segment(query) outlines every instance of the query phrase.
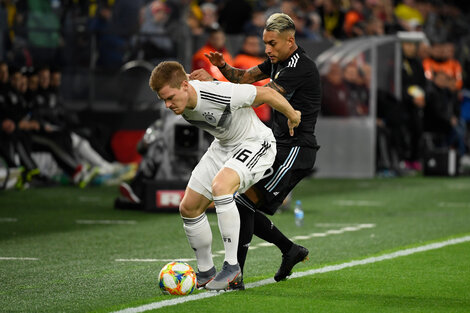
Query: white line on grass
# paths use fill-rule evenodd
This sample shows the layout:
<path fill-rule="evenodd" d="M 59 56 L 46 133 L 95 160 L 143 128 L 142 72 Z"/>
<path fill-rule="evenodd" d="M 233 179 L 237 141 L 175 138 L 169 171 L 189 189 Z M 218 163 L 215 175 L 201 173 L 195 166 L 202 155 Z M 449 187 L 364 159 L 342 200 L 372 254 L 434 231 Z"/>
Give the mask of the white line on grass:
<path fill-rule="evenodd" d="M 137 221 L 133 220 L 76 220 L 76 223 L 79 224 L 85 224 L 90 225 L 94 224 L 111 225 L 115 225 L 113 224 L 119 225 L 123 224 L 126 225 L 130 225 L 137 224 Z"/>
<path fill-rule="evenodd" d="M 38 258 L 22 257 L 0 257 L 0 260 L 20 260 L 24 261 L 22 260 L 29 261 L 35 261 L 39 260 Z"/>
<path fill-rule="evenodd" d="M 116 262 L 169 262 L 174 261 L 177 259 L 140 259 L 134 258 L 132 259 L 115 259 Z M 191 261 L 195 261 L 197 259 L 191 258 L 181 258 L 176 260 L 178 261 L 187 262 Z"/>
<path fill-rule="evenodd" d="M 361 265 L 370 264 L 403 256 L 406 256 L 421 252 L 442 248 L 446 246 L 453 245 L 470 241 L 470 236 L 465 236 L 463 237 L 457 238 L 416 247 L 402 250 L 374 257 L 370 257 L 365 259 L 356 260 L 340 264 L 327 266 L 302 272 L 295 272 L 289 277 L 295 278 L 336 271 Z M 217 296 L 224 293 L 220 292 L 211 291 L 183 297 L 151 303 L 137 307 L 124 309 L 112 313 L 138 313 L 174 305 L 191 301 Z M 267 279 L 244 285 L 246 289 L 253 288 L 275 283 L 273 278 Z"/>
<path fill-rule="evenodd" d="M 342 206 L 380 206 L 384 205 L 382 203 L 377 201 L 361 200 L 338 200 L 333 202 L 336 204 Z"/>
<path fill-rule="evenodd" d="M 470 207 L 470 203 L 464 202 L 439 202 L 438 205 L 440 207 Z"/>
<path fill-rule="evenodd" d="M 16 218 L 4 217 L 6 218 L 0 218 L 0 222 L 2 223 L 11 222 L 13 223 L 18 221 L 18 219 Z"/>
<path fill-rule="evenodd" d="M 290 239 L 295 241 L 302 240 L 306 240 L 310 239 L 314 237 L 325 237 L 330 235 L 334 235 L 341 234 L 345 232 L 349 232 L 361 230 L 361 229 L 374 228 L 376 224 L 370 224 L 364 223 L 362 224 L 354 224 L 354 226 L 343 227 L 339 229 L 334 229 L 328 230 L 322 233 L 312 233 L 308 235 L 302 235 L 296 236 Z M 121 262 L 169 262 L 175 259 L 144 259 L 132 258 L 130 259 L 117 259 L 114 261 Z M 262 242 L 248 248 L 251 250 L 257 249 L 261 247 L 270 247 L 275 245 L 268 242 Z M 220 250 L 213 253 L 213 257 L 221 256 L 225 254 L 225 250 Z M 186 259 L 179 259 L 185 262 L 190 261 L 194 261 L 197 259 Z M 353 225 L 352 223 L 348 225 Z"/>

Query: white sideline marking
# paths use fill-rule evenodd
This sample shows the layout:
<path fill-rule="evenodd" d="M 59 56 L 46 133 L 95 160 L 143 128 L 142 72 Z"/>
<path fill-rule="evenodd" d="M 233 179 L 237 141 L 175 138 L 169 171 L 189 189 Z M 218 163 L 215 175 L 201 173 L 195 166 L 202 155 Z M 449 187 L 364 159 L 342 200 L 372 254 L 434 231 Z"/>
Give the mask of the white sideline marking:
<path fill-rule="evenodd" d="M 16 218 L 12 218 L 7 217 L 3 218 L 0 218 L 0 223 L 7 222 L 16 222 L 19 220 Z"/>
<path fill-rule="evenodd" d="M 139 259 L 135 258 L 133 259 L 115 259 L 116 262 L 171 262 L 176 260 L 174 259 Z M 196 259 L 194 258 L 181 258 L 177 260 L 179 261 L 186 262 L 192 261 L 196 261 Z"/>
<path fill-rule="evenodd" d="M 137 224 L 137 221 L 133 220 L 76 220 L 76 223 L 79 224 L 85 224 L 89 225 L 94 224 L 102 224 L 111 225 L 115 224 L 117 225 L 126 224 L 130 225 Z"/>
<path fill-rule="evenodd" d="M 441 202 L 437 204 L 439 205 L 437 206 L 442 207 L 470 207 L 470 203 L 460 202 Z"/>
<path fill-rule="evenodd" d="M 336 204 L 342 206 L 380 206 L 384 205 L 382 203 L 377 201 L 359 200 L 338 200 L 333 202 Z"/>
<path fill-rule="evenodd" d="M 458 238 L 452 239 L 440 242 L 433 243 L 418 247 L 401 250 L 375 257 L 371 257 L 364 259 L 352 261 L 340 264 L 327 266 L 302 272 L 295 272 L 289 277 L 295 278 L 336 271 L 360 265 L 370 264 L 403 256 L 407 256 L 417 253 L 441 248 L 446 246 L 453 245 L 470 241 L 470 235 Z M 224 293 L 222 292 L 211 291 L 213 292 L 205 292 L 194 295 L 156 302 L 137 307 L 124 309 L 112 313 L 138 313 L 161 308 L 191 301 L 217 296 Z M 246 289 L 253 288 L 275 283 L 273 278 L 267 279 L 244 285 Z"/>
<path fill-rule="evenodd" d="M 100 198 L 98 197 L 92 197 L 80 196 L 82 197 L 78 197 L 78 200 L 82 202 L 96 202 L 100 200 Z"/>
<path fill-rule="evenodd" d="M 0 257 L 0 260 L 19 260 L 34 261 L 39 260 L 38 258 L 22 257 Z"/>
<path fill-rule="evenodd" d="M 354 226 L 343 227 L 339 229 L 334 229 L 328 230 L 323 233 L 312 233 L 308 235 L 302 235 L 296 236 L 290 239 L 295 241 L 302 240 L 306 240 L 310 239 L 314 237 L 325 237 L 329 235 L 334 235 L 341 234 L 345 232 L 356 231 L 369 228 L 374 228 L 376 224 L 369 224 L 366 223 L 362 224 L 344 224 L 347 225 L 356 225 Z M 130 259 L 116 259 L 115 262 L 168 262 L 176 260 L 174 259 L 142 259 L 132 258 Z M 270 247 L 275 245 L 268 242 L 262 242 L 255 245 L 249 246 L 249 250 L 254 250 L 258 248 L 265 247 Z M 212 257 L 216 257 L 225 255 L 225 250 L 220 250 L 213 253 Z M 181 259 L 181 261 L 194 261 L 197 259 Z"/>

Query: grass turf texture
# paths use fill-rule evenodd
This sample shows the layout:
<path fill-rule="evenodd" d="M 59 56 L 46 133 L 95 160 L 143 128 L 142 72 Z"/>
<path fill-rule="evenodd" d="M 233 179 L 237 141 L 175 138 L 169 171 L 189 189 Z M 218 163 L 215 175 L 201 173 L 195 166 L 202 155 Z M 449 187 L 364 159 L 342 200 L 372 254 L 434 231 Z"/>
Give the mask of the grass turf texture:
<path fill-rule="evenodd" d="M 166 262 L 116 262 L 115 259 L 174 259 L 195 257 L 185 237 L 179 215 L 113 210 L 112 205 L 117 188 L 101 187 L 82 190 L 74 188 L 61 188 L 2 192 L 0 196 L 0 257 L 31 257 L 40 259 L 36 261 L 0 260 L 0 311 L 29 312 L 106 312 L 176 298 L 161 295 L 156 282 L 159 270 Z M 294 270 L 305 270 L 367 257 L 450 237 L 470 233 L 470 178 L 457 179 L 412 177 L 399 179 L 345 180 L 313 179 L 300 184 L 294 194 L 294 199 L 302 199 L 305 212 L 304 227 L 295 227 L 292 211 L 276 215 L 271 220 L 290 237 L 319 233 L 368 222 L 376 227 L 295 241 L 311 249 L 310 262 L 297 266 Z M 363 311 L 470 312 L 470 284 L 469 243 L 458 245 L 349 269 L 294 279 L 279 283 L 165 308 L 159 311 L 172 312 L 216 311 L 217 306 L 225 313 L 228 307 L 240 312 L 332 311 L 357 312 Z M 259 247 L 249 252 L 244 282 L 252 282 L 272 276 L 281 262 L 280 252 L 274 247 Z M 213 252 L 223 249 L 215 214 L 209 214 L 214 237 Z M 109 225 L 91 225 L 77 224 L 76 220 L 110 220 L 131 221 L 135 224 Z M 224 258 L 217 256 L 214 261 L 219 269 Z M 255 238 L 251 246 L 258 246 L 262 241 Z M 18 219 L 13 223 L 5 218 Z"/>

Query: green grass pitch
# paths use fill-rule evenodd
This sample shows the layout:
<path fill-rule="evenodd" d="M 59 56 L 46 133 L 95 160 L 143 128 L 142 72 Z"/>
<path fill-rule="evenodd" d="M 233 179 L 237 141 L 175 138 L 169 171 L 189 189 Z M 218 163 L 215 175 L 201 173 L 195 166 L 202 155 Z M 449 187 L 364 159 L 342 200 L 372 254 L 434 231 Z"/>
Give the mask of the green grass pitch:
<path fill-rule="evenodd" d="M 0 192 L 0 312 L 110 312 L 189 297 L 163 296 L 157 287 L 157 273 L 168 260 L 195 258 L 183 232 L 181 218 L 175 213 L 155 213 L 114 210 L 112 205 L 117 193 L 117 187 L 96 187 L 83 190 L 71 187 Z M 294 199 L 302 200 L 305 212 L 304 227 L 296 227 L 292 210 L 271 217 L 275 224 L 296 242 L 310 249 L 310 260 L 295 267 L 295 272 L 302 272 L 393 253 L 455 238 L 470 236 L 470 178 L 437 178 L 409 177 L 396 179 L 310 179 L 301 183 L 294 192 Z M 274 283 L 164 307 L 151 312 L 437 312 L 470 312 L 470 241 L 435 249 L 343 269 L 294 278 L 278 283 Z M 281 256 L 278 250 L 255 237 L 245 268 L 245 283 L 250 285 L 271 278 L 280 264 Z M 220 252 L 223 248 L 215 216 L 212 212 L 208 217 L 212 227 L 214 262 L 219 269 L 224 259 Z M 153 259 L 162 261 L 144 262 L 130 259 Z M 203 290 L 192 294 L 203 295 Z M 187 261 L 195 267 L 196 261 Z"/>

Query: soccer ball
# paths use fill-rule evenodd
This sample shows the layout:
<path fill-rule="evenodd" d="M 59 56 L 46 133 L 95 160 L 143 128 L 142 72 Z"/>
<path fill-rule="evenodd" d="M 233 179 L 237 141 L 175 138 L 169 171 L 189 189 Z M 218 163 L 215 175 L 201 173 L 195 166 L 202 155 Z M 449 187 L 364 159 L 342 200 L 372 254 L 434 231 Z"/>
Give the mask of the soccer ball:
<path fill-rule="evenodd" d="M 180 295 L 186 295 L 191 293 L 194 291 L 196 284 L 196 274 L 191 266 L 186 263 L 179 261 L 174 261 L 165 265 L 161 270 L 159 274 L 159 286 L 163 294 Z"/>

